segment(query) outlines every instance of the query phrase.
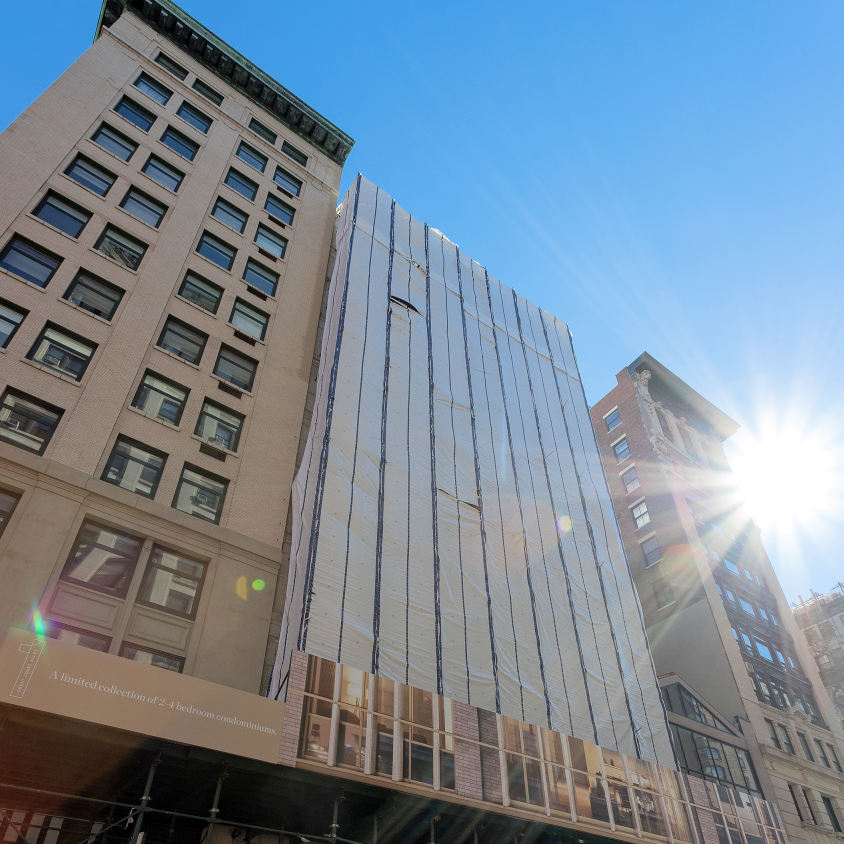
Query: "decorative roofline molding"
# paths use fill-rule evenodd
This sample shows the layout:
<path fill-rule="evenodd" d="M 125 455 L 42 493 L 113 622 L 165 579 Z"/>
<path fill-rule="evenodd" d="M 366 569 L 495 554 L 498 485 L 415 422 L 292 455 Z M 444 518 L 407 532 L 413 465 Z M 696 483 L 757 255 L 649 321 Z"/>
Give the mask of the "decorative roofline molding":
<path fill-rule="evenodd" d="M 126 11 L 132 13 L 246 97 L 338 164 L 343 165 L 354 143 L 353 139 L 289 91 L 169 0 L 103 0 L 95 36 L 99 37 L 104 27 L 109 27 Z"/>

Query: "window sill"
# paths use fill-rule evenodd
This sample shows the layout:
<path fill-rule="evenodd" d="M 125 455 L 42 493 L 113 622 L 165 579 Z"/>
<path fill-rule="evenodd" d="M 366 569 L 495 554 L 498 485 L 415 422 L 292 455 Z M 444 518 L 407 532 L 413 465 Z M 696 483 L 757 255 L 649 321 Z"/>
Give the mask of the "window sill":
<path fill-rule="evenodd" d="M 130 405 L 126 409 L 142 417 L 162 425 L 171 430 L 177 432 L 181 432 L 181 427 L 158 417 L 146 413 L 138 408 Z"/>
<path fill-rule="evenodd" d="M 178 189 L 175 191 L 162 184 L 142 171 L 137 174 L 147 181 L 150 185 L 154 185 L 159 189 L 166 191 L 171 197 L 176 197 Z M 184 177 L 179 187 L 183 184 L 186 177 Z"/>
<path fill-rule="evenodd" d="M 43 294 L 47 292 L 46 289 L 52 279 L 43 287 L 33 282 L 23 278 L 9 271 L 4 268 L 0 268 L 0 277 L 6 276 L 35 290 Z"/>
<path fill-rule="evenodd" d="M 110 327 L 114 318 L 110 320 L 93 313 L 89 310 L 82 307 L 62 297 L 58 301 L 69 307 L 94 319 Z"/>
<path fill-rule="evenodd" d="M 230 381 L 212 373 L 210 376 L 225 388 L 238 391 L 242 397 L 253 398 L 253 393 L 249 390 L 247 390 L 236 385 Z"/>
<path fill-rule="evenodd" d="M 126 124 L 128 126 L 130 126 L 135 130 L 147 135 L 152 131 L 161 115 L 156 115 L 152 124 L 149 129 L 145 130 L 118 112 L 112 109 L 110 113 L 115 117 Z M 122 99 L 123 92 L 121 92 L 121 97 Z M 160 104 L 156 103 L 156 107 Z"/>
<path fill-rule="evenodd" d="M 183 155 L 168 145 L 159 138 L 157 142 L 160 147 L 169 150 L 170 153 L 176 155 L 185 162 L 192 164 L 196 161 L 196 159 L 199 154 L 201 147 L 198 149 L 193 158 L 189 158 Z"/>
<path fill-rule="evenodd" d="M 89 188 L 72 178 L 62 171 L 59 175 L 67 185 L 72 185 L 85 191 L 87 196 L 88 195 L 92 196 L 104 201 L 116 183 L 116 178 L 105 194 L 101 194 Z"/>
<path fill-rule="evenodd" d="M 157 345 L 153 347 L 159 352 L 197 370 L 200 370 L 200 366 L 176 354 Z"/>
<path fill-rule="evenodd" d="M 178 294 L 174 294 L 174 298 L 188 305 L 209 317 L 216 319 L 219 317 L 219 314 L 210 311 L 198 304 L 188 299 L 177 293 Z"/>
<path fill-rule="evenodd" d="M 255 337 L 240 329 L 239 329 L 230 322 L 225 323 L 233 330 L 236 338 L 251 345 L 255 345 L 258 344 L 262 346 L 266 346 L 266 341 L 262 339 Z"/>
<path fill-rule="evenodd" d="M 272 221 L 274 224 L 278 225 L 282 228 L 292 227 L 292 223 L 286 223 L 277 217 L 267 212 L 268 219 Z"/>
<path fill-rule="evenodd" d="M 25 357 L 20 359 L 21 361 L 31 366 L 65 382 L 77 386 L 81 386 L 81 382 L 84 377 L 84 372 L 81 378 L 77 380 L 71 376 L 65 375 L 50 367 Z"/>
<path fill-rule="evenodd" d="M 73 237 L 59 228 L 47 222 L 30 212 L 26 212 L 25 217 L 39 224 L 69 240 L 75 244 L 79 244 L 79 237 Z M 91 220 L 89 217 L 88 223 L 87 221 L 80 232 L 80 236 L 84 232 Z"/>
<path fill-rule="evenodd" d="M 180 115 L 176 112 L 175 117 L 185 126 L 190 127 L 191 130 L 201 133 L 203 137 L 208 137 L 210 130 L 213 125 L 213 119 L 207 130 L 203 130 L 186 120 Z"/>
<path fill-rule="evenodd" d="M 238 452 L 229 449 L 225 447 L 208 441 L 195 434 L 191 434 L 190 437 L 199 443 L 208 445 L 222 452 L 224 452 L 227 457 L 239 458 Z"/>
<path fill-rule="evenodd" d="M 86 152 L 91 153 L 94 149 L 101 153 L 107 155 L 115 161 L 122 165 L 126 165 L 131 159 L 137 151 L 137 146 L 136 148 L 129 157 L 129 159 L 124 159 L 96 143 L 91 137 L 87 137 L 83 140 L 87 141 L 90 147 Z M 106 121 L 102 121 L 101 125 L 108 125 Z"/>
<path fill-rule="evenodd" d="M 158 226 L 154 226 L 135 216 L 118 205 L 115 210 L 119 211 L 128 218 L 150 230 L 151 232 L 158 233 L 161 227 L 167 219 L 168 213 L 166 212 Z"/>
<path fill-rule="evenodd" d="M 201 253 L 194 249 L 194 254 L 204 262 L 220 271 L 225 272 L 231 275 L 231 266 L 227 269 L 223 266 L 213 261 L 205 256 Z M 231 265 L 234 266 L 234 258 Z"/>
<path fill-rule="evenodd" d="M 99 250 L 90 246 L 88 251 L 109 262 L 108 263 L 134 275 L 139 275 L 139 269 L 133 269 L 118 261 L 106 255 Z M 143 261 L 142 257 L 141 261 Z"/>

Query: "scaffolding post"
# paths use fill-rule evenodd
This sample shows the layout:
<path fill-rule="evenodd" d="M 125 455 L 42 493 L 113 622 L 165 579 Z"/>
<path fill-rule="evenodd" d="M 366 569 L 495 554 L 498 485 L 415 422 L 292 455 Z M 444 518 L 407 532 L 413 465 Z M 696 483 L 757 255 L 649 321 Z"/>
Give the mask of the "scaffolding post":
<path fill-rule="evenodd" d="M 209 820 L 203 840 L 210 842 L 213 838 L 213 830 L 215 826 L 219 812 L 219 801 L 223 782 L 228 775 L 227 769 L 225 766 L 221 771 L 217 779 L 216 785 L 211 807 L 209 810 Z"/>
<path fill-rule="evenodd" d="M 344 792 L 342 790 L 339 795 L 335 798 L 334 802 L 332 820 L 330 827 L 329 840 L 336 842 L 339 834 L 339 812 L 340 804 L 345 798 Z"/>
<path fill-rule="evenodd" d="M 372 844 L 378 844 L 378 817 L 376 813 L 373 817 L 372 842 Z"/>
<path fill-rule="evenodd" d="M 132 835 L 130 839 L 130 844 L 138 844 L 140 837 L 145 812 L 151 800 L 151 790 L 157 768 L 161 761 L 161 754 L 158 754 L 151 764 L 142 798 L 139 806 L 137 809 L 137 819 L 134 824 Z"/>

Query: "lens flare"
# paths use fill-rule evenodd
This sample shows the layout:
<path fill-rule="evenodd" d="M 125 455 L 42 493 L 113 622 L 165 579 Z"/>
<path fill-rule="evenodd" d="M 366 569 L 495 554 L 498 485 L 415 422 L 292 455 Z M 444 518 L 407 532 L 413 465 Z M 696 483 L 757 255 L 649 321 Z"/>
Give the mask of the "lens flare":
<path fill-rule="evenodd" d="M 36 635 L 41 639 L 45 638 L 46 634 L 46 625 L 43 618 L 38 610 L 34 610 L 32 614 L 32 628 Z"/>
<path fill-rule="evenodd" d="M 266 583 L 264 579 L 260 578 L 255 578 L 252 582 L 251 586 L 254 591 L 259 592 L 263 591 L 266 587 Z"/>
<path fill-rule="evenodd" d="M 564 535 L 570 532 L 573 526 L 571 518 L 567 515 L 564 514 L 559 516 L 556 520 L 557 529 L 560 535 Z"/>

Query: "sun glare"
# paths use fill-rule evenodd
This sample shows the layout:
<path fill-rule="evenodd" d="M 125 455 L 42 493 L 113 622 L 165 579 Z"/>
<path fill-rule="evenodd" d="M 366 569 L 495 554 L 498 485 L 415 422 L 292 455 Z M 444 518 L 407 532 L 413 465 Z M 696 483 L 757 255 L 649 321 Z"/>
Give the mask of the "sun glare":
<path fill-rule="evenodd" d="M 730 457 L 740 497 L 745 502 L 750 515 L 762 530 L 770 529 L 782 534 L 789 534 L 799 530 L 809 530 L 821 520 L 834 515 L 841 500 L 841 454 L 820 434 L 769 426 L 762 429 L 759 439 L 746 435 L 738 437 Z"/>

